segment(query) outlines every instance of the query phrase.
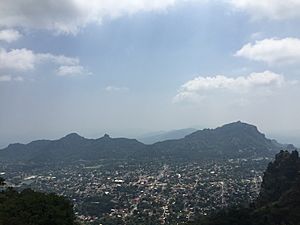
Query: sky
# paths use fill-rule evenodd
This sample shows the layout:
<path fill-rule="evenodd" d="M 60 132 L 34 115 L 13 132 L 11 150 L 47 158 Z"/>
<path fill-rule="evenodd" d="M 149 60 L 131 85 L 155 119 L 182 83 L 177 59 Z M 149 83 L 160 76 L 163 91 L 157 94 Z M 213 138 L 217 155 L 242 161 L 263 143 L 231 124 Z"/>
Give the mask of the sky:
<path fill-rule="evenodd" d="M 4 147 L 10 143 L 19 142 L 25 143 L 37 139 L 55 139 L 72 132 L 77 132 L 86 137 L 96 138 L 108 133 L 114 136 L 136 137 L 148 132 L 186 128 L 213 128 L 231 122 L 240 120 L 255 125 L 270 138 L 276 138 L 280 141 L 300 144 L 300 76 L 300 0 L 121 0 L 69 0 L 61 1 L 43 0 L 0 0 L 0 147 Z"/>

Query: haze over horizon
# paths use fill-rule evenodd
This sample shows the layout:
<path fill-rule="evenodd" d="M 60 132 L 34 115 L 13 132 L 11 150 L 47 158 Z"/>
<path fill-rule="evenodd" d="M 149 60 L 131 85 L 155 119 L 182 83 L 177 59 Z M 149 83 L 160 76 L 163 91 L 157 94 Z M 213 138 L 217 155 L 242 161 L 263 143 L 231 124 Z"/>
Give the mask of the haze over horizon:
<path fill-rule="evenodd" d="M 29 3 L 20 0 L 8 1 L 0 0 L 0 148 L 15 142 L 27 142 L 43 138 L 56 139 L 74 131 L 85 137 L 99 137 L 106 133 L 116 136 L 135 137 L 148 132 L 186 128 L 214 128 L 227 123 L 240 120 L 257 126 L 267 137 L 299 145 L 300 129 L 300 105 L 298 104 L 300 96 L 299 70 L 300 56 L 300 31 L 298 27 L 300 19 L 300 1 L 287 0 L 283 4 L 277 0 L 268 0 L 266 5 L 257 0 L 223 0 L 219 1 L 195 0 L 134 1 L 128 0 L 120 2 L 112 0 L 93 1 L 68 0 L 58 4 L 54 1 L 42 1 L 34 0 Z"/>

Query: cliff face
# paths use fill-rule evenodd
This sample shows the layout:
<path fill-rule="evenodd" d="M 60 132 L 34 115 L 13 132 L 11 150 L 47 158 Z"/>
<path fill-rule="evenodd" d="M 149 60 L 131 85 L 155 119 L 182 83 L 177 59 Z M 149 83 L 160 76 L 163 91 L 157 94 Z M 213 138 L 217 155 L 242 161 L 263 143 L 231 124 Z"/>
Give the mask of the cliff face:
<path fill-rule="evenodd" d="M 276 155 L 275 161 L 270 163 L 264 175 L 260 193 L 259 197 L 257 201 L 258 206 L 260 206 L 276 201 L 280 200 L 280 197 L 284 195 L 288 191 L 299 183 L 300 179 L 300 161 L 299 156 L 297 150 L 290 153 L 287 151 L 282 151 Z"/>
<path fill-rule="evenodd" d="M 269 165 L 264 175 L 261 191 L 256 203 L 256 207 L 253 213 L 253 216 L 257 222 L 253 224 L 260 224 L 263 222 L 267 225 L 279 225 L 283 224 L 298 225 L 300 224 L 300 160 L 297 150 L 290 153 L 287 151 L 281 151 L 276 157 L 275 161 Z"/>

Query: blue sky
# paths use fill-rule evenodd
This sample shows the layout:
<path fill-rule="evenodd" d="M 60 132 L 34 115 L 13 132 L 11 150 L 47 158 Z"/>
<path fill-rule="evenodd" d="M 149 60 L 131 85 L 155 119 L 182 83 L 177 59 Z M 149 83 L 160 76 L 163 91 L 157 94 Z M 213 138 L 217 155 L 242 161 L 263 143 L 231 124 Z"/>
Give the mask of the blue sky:
<path fill-rule="evenodd" d="M 298 72 L 300 67 L 300 1 L 294 0 L 281 1 L 277 0 L 221 0 L 217 1 L 197 0 L 126 0 L 122 1 L 110 0 L 93 0 L 88 2 L 79 0 L 67 0 L 59 4 L 54 1 L 41 1 L 35 0 L 28 2 L 19 0 L 9 1 L 0 0 L 0 147 L 12 142 L 27 142 L 34 139 L 47 138 L 58 138 L 70 132 L 76 132 L 88 137 L 98 137 L 108 132 L 114 136 L 127 136 L 134 137 L 146 132 L 191 127 L 214 127 L 237 120 L 253 123 L 269 136 L 275 137 L 284 142 L 295 141 L 300 135 L 299 103 L 300 92 Z"/>

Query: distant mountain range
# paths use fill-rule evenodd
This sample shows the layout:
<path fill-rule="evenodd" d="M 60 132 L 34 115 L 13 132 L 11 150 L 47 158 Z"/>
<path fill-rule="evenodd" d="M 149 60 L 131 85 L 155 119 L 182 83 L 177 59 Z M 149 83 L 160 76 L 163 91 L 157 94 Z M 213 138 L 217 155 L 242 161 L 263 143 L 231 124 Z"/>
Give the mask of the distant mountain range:
<path fill-rule="evenodd" d="M 187 129 L 182 129 L 167 131 L 163 131 L 152 133 L 146 134 L 136 139 L 145 144 L 154 144 L 154 143 L 163 141 L 168 140 L 180 139 L 185 137 L 186 136 L 198 130 L 194 128 L 185 128 Z"/>
<path fill-rule="evenodd" d="M 188 159 L 223 158 L 252 157 L 274 156 L 276 152 L 287 147 L 265 137 L 265 135 L 259 132 L 255 126 L 238 121 L 213 129 L 198 130 L 179 139 L 158 142 L 151 145 L 146 145 L 134 139 L 120 138 L 112 138 L 107 134 L 100 138 L 96 139 L 89 139 L 82 137 L 75 133 L 70 134 L 58 140 L 42 140 L 34 141 L 28 144 L 11 144 L 6 148 L 0 150 L 0 161 L 11 162 L 51 162 L 83 160 L 112 159 L 143 159 L 147 160 L 156 159 L 175 159 L 179 160 Z M 292 148 L 294 146 L 287 146 Z"/>

